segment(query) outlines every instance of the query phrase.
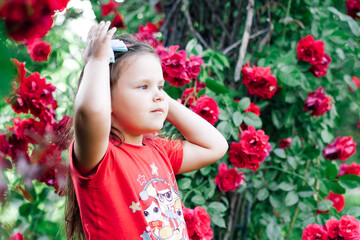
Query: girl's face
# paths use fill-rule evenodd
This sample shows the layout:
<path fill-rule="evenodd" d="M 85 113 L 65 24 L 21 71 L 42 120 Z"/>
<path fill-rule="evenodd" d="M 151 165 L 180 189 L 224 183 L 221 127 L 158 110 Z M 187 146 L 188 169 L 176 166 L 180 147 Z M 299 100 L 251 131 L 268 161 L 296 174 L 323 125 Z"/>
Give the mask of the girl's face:
<path fill-rule="evenodd" d="M 165 93 L 163 89 L 164 82 L 162 69 L 159 59 L 151 54 L 140 54 L 128 58 L 123 66 L 119 77 L 111 90 L 112 118 L 112 125 L 122 132 L 126 139 L 144 134 L 151 133 L 158 131 L 162 128 L 168 112 L 168 103 L 165 97 Z"/>

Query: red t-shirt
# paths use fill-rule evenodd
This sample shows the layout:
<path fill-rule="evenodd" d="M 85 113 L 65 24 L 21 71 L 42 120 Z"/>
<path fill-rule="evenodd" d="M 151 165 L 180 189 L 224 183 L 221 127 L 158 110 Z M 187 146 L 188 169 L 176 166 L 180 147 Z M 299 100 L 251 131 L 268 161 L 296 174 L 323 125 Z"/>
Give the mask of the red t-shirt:
<path fill-rule="evenodd" d="M 139 146 L 123 143 L 118 147 L 109 141 L 107 150 L 103 158 L 91 176 L 85 177 L 78 172 L 73 163 L 73 143 L 70 148 L 70 161 L 71 175 L 81 215 L 83 228 L 87 239 L 188 239 L 185 222 L 183 217 L 180 196 L 175 177 L 181 166 L 183 155 L 183 144 L 179 141 L 158 138 L 144 140 L 144 146 Z"/>

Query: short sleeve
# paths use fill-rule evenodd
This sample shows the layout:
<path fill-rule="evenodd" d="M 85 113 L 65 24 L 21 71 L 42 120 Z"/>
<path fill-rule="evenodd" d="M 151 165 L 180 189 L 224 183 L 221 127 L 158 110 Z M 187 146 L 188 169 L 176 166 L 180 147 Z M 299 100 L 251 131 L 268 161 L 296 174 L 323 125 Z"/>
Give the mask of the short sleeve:
<path fill-rule="evenodd" d="M 69 148 L 69 162 L 72 178 L 73 180 L 77 180 L 80 184 L 84 185 L 95 186 L 102 183 L 101 182 L 111 173 L 109 170 L 110 169 L 109 164 L 111 164 L 111 157 L 112 149 L 113 145 L 109 142 L 106 152 L 103 158 L 88 177 L 83 175 L 78 171 L 79 165 L 75 166 L 74 162 L 75 160 L 75 156 L 73 151 L 74 145 L 74 140 L 73 140 Z"/>
<path fill-rule="evenodd" d="M 155 138 L 155 141 L 159 143 L 163 146 L 165 151 L 168 156 L 173 169 L 175 174 L 179 172 L 183 159 L 183 141 L 179 140 L 173 140 L 165 138 Z"/>

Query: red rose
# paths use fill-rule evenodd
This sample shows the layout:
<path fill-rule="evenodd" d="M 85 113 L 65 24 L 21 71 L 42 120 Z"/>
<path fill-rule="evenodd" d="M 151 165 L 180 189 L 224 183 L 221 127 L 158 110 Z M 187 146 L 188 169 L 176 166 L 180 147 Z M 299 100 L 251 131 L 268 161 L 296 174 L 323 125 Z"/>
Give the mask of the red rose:
<path fill-rule="evenodd" d="M 122 15 L 116 11 L 114 13 L 113 21 L 112 19 L 111 26 L 109 27 L 114 27 L 118 28 L 125 29 L 126 27 L 124 23 L 124 19 Z"/>
<path fill-rule="evenodd" d="M 327 70 L 328 66 L 331 62 L 332 61 L 331 57 L 326 54 L 324 54 L 320 63 L 314 64 L 310 67 L 309 71 L 316 77 L 322 77 L 326 75 L 327 74 Z"/>
<path fill-rule="evenodd" d="M 233 168 L 229 169 L 225 163 L 221 163 L 218 168 L 219 172 L 215 178 L 215 182 L 221 190 L 226 191 L 224 192 L 230 191 L 228 190 L 234 191 L 244 183 L 245 179 L 242 175 L 244 173 L 242 172 L 238 173 L 236 169 Z"/>
<path fill-rule="evenodd" d="M 194 90 L 194 86 L 193 88 L 189 88 L 185 89 L 183 93 L 182 92 L 181 100 L 182 104 L 186 105 L 187 106 L 192 106 L 195 102 L 196 104 L 197 98 L 197 94 L 198 94 L 200 90 L 204 89 L 206 87 L 205 83 L 197 82 L 196 85 L 196 91 Z"/>
<path fill-rule="evenodd" d="M 310 115 L 313 116 L 320 116 L 330 110 L 334 101 L 333 100 L 329 95 L 325 95 L 325 93 L 323 87 L 319 87 L 316 91 L 312 92 L 309 93 L 307 98 L 305 101 L 303 110 L 306 111 L 311 111 Z"/>
<path fill-rule="evenodd" d="M 312 225 L 308 225 L 303 231 L 302 236 L 302 240 L 328 240 L 328 234 L 326 230 L 325 230 L 323 226 L 316 224 L 310 224 Z"/>
<path fill-rule="evenodd" d="M 289 147 L 290 147 L 292 140 L 291 138 L 287 138 L 279 140 L 279 148 L 285 149 Z"/>
<path fill-rule="evenodd" d="M 337 177 L 339 177 L 343 175 L 347 175 L 352 174 L 358 176 L 360 176 L 360 165 L 354 162 L 353 162 L 349 165 L 345 164 L 341 164 L 340 166 L 340 170 Z"/>
<path fill-rule="evenodd" d="M 8 0 L 1 2 L 0 9 L 0 15 L 4 20 L 8 35 L 15 41 L 26 41 L 30 42 L 37 38 L 41 38 L 45 36 L 47 32 L 51 29 L 53 21 L 52 16 L 54 14 L 54 10 L 51 9 L 53 1 L 48 2 L 38 1 L 9 0 Z"/>
<path fill-rule="evenodd" d="M 45 78 L 41 78 L 39 72 L 35 72 L 31 75 L 30 75 L 21 82 L 20 82 L 19 86 L 14 88 L 13 92 L 6 100 L 6 102 L 12 105 L 13 110 L 17 113 L 28 113 L 29 110 L 35 117 L 38 117 L 42 120 L 47 121 L 51 124 L 55 124 L 55 111 L 57 107 L 57 103 L 54 99 L 52 93 L 56 88 L 51 84 L 46 84 Z"/>
<path fill-rule="evenodd" d="M 327 220 L 325 225 L 328 233 L 329 238 L 334 239 L 338 237 L 339 223 L 340 222 L 335 219 L 331 219 Z"/>
<path fill-rule="evenodd" d="M 193 236 L 195 231 L 194 228 L 194 211 L 193 209 L 185 208 L 183 204 L 182 207 L 185 222 L 186 222 L 187 231 L 189 236 Z"/>
<path fill-rule="evenodd" d="M 145 26 L 141 25 L 140 26 L 137 33 L 134 35 L 138 40 L 146 43 L 154 47 L 155 48 L 159 46 L 162 42 L 160 43 L 158 39 L 155 36 L 155 32 L 156 34 L 159 30 L 158 26 L 152 23 L 147 23 Z"/>
<path fill-rule="evenodd" d="M 194 227 L 195 233 L 199 239 L 208 240 L 209 240 L 213 238 L 213 232 L 210 226 L 211 221 L 210 218 L 209 214 L 206 211 L 206 210 L 198 206 L 194 208 Z"/>
<path fill-rule="evenodd" d="M 242 69 L 243 80 L 242 80 L 244 84 L 247 88 L 250 94 L 253 94 L 265 99 L 270 99 L 276 93 L 278 89 L 277 80 L 275 77 L 270 74 L 271 68 L 269 67 L 263 68 L 265 67 L 258 67 L 254 65 L 253 68 L 250 67 L 249 62 Z"/>
<path fill-rule="evenodd" d="M 0 17 L 4 19 L 9 23 L 17 23 L 22 22 L 29 17 L 30 14 L 28 10 L 31 6 L 31 4 L 29 1 L 19 0 L 6 0 L 1 2 L 0 7 Z"/>
<path fill-rule="evenodd" d="M 360 239 L 360 228 L 359 221 L 354 217 L 348 215 L 346 216 L 342 216 L 339 221 L 339 236 L 344 238 L 344 240 L 356 240 Z"/>
<path fill-rule="evenodd" d="M 218 121 L 218 117 L 220 113 L 220 109 L 215 100 L 210 97 L 203 95 L 197 101 L 195 106 L 191 106 L 192 111 L 193 111 L 202 117 L 206 120 L 211 124 L 213 125 Z"/>
<path fill-rule="evenodd" d="M 206 211 L 206 210 L 200 207 L 195 207 L 195 209 L 188 209 L 183 206 L 182 207 L 183 212 L 184 216 L 184 219 L 186 223 L 188 235 L 191 240 L 196 240 L 200 239 L 205 240 L 209 240 L 213 238 L 213 232 L 210 226 L 211 221 L 209 215 Z"/>
<path fill-rule="evenodd" d="M 51 47 L 49 43 L 37 39 L 33 42 L 31 44 L 27 45 L 28 49 L 28 53 L 33 61 L 37 61 L 39 62 L 43 61 L 47 61 L 51 53 Z"/>
<path fill-rule="evenodd" d="M 358 14 L 360 11 L 360 1 L 356 0 L 347 0 L 345 4 L 345 5 L 347 9 L 347 14 L 353 18 L 356 19 L 360 19 L 360 15 L 359 17 Z"/>
<path fill-rule="evenodd" d="M 23 240 L 24 239 L 22 234 L 21 233 L 17 233 L 13 235 L 12 235 L 9 240 Z"/>
<path fill-rule="evenodd" d="M 116 10 L 117 7 L 121 4 L 113 0 L 108 0 L 110 1 L 106 4 L 102 4 L 101 7 L 101 17 L 103 18 L 107 16 L 114 10 Z"/>
<path fill-rule="evenodd" d="M 352 82 L 354 82 L 354 83 L 356 87 L 356 89 L 352 89 L 349 85 L 348 87 L 350 91 L 354 92 L 354 90 L 357 90 L 359 88 L 360 84 L 360 79 L 354 76 L 351 78 Z"/>
<path fill-rule="evenodd" d="M 268 143 L 269 137 L 269 136 L 265 135 L 264 131 L 262 130 L 257 130 L 252 126 L 248 126 L 248 129 L 242 132 L 241 137 L 240 143 L 241 149 L 244 153 L 250 155 L 255 156 L 263 160 L 269 155 L 269 151 L 268 148 L 270 144 Z"/>
<path fill-rule="evenodd" d="M 230 150 L 228 154 L 229 156 L 230 161 L 235 167 L 242 168 L 248 168 L 256 172 L 259 167 L 260 169 L 260 162 L 264 161 L 256 156 L 248 155 L 241 150 L 241 148 L 240 143 L 232 143 L 230 147 Z"/>
<path fill-rule="evenodd" d="M 201 66 L 202 66 L 204 62 L 202 58 L 199 56 L 190 56 L 189 59 L 186 64 L 188 74 L 190 79 L 196 79 L 199 74 L 201 70 Z"/>
<path fill-rule="evenodd" d="M 354 139 L 350 136 L 346 137 L 342 137 L 342 139 L 340 136 L 336 138 L 336 140 L 331 143 L 327 145 L 323 151 L 323 155 L 325 159 L 332 160 L 339 159 L 342 161 L 344 161 L 354 154 L 356 150 L 356 145 L 358 144 L 352 140 Z"/>
<path fill-rule="evenodd" d="M 71 0 L 45 0 L 46 2 L 47 7 L 46 5 L 46 7 L 52 12 L 57 11 L 63 11 L 66 7 L 68 3 Z"/>
<path fill-rule="evenodd" d="M 182 86 L 191 82 L 191 80 L 188 74 L 187 67 L 186 68 L 187 62 L 187 54 L 185 50 L 181 50 L 177 52 L 180 46 L 176 45 L 169 46 L 169 51 L 166 51 L 165 47 L 160 44 L 157 48 L 157 52 L 161 60 L 164 78 L 167 81 L 173 86 Z"/>
<path fill-rule="evenodd" d="M 338 211 L 336 212 L 340 212 L 344 209 L 345 205 L 345 199 L 343 195 L 339 194 L 335 194 L 331 191 L 330 191 L 328 196 L 323 199 L 327 199 L 333 202 L 333 207 Z"/>
<path fill-rule="evenodd" d="M 318 40 L 315 41 L 313 37 L 311 35 L 307 35 L 307 36 L 299 41 L 296 48 L 297 52 L 297 58 L 300 60 L 306 61 L 313 65 L 321 63 L 323 61 L 323 57 L 325 53 L 324 44 L 322 41 Z"/>
<path fill-rule="evenodd" d="M 254 103 L 250 103 L 250 106 L 245 110 L 243 111 L 246 112 L 251 112 L 257 115 L 258 116 L 260 116 L 260 108 L 256 105 Z"/>

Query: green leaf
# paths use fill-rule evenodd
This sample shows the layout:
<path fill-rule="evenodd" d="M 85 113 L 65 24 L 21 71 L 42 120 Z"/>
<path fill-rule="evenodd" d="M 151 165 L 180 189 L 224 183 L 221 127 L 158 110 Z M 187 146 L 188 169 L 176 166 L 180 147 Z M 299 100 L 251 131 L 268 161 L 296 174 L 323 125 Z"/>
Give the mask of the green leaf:
<path fill-rule="evenodd" d="M 56 223 L 48 221 L 39 221 L 41 222 L 36 225 L 37 230 L 39 233 L 43 233 L 49 236 L 55 236 L 57 235 L 59 231 L 59 227 Z"/>
<path fill-rule="evenodd" d="M 229 138 L 231 134 L 232 128 L 231 124 L 230 124 L 226 121 L 222 121 L 217 125 L 216 129 L 217 128 L 220 133 L 222 133 L 223 136 L 227 139 Z"/>
<path fill-rule="evenodd" d="M 223 203 L 219 202 L 211 202 L 208 206 L 208 208 L 213 210 L 215 212 L 219 213 L 226 212 L 227 208 Z"/>
<path fill-rule="evenodd" d="M 209 166 L 201 168 L 200 171 L 203 176 L 207 176 L 210 172 L 212 167 L 211 166 L 210 164 Z"/>
<path fill-rule="evenodd" d="M 277 148 L 273 151 L 274 153 L 274 154 L 280 158 L 285 159 L 287 158 L 285 157 L 287 157 L 285 152 L 284 149 L 278 148 Z"/>
<path fill-rule="evenodd" d="M 281 201 L 279 196 L 275 195 L 271 195 L 269 199 L 271 204 L 274 208 L 281 208 L 283 205 L 282 201 Z"/>
<path fill-rule="evenodd" d="M 245 111 L 248 107 L 249 109 L 250 103 L 251 103 L 250 98 L 246 97 L 243 97 L 239 102 L 239 106 L 242 111 Z"/>
<path fill-rule="evenodd" d="M 285 198 L 285 202 L 286 206 L 291 206 L 297 203 L 299 199 L 298 195 L 293 191 L 292 191 L 288 193 Z"/>
<path fill-rule="evenodd" d="M 31 211 L 33 204 L 31 203 L 25 203 L 19 207 L 19 213 L 20 215 L 25 217 L 29 215 L 31 212 Z"/>
<path fill-rule="evenodd" d="M 226 228 L 226 226 L 224 218 L 218 215 L 215 214 L 211 216 L 211 219 L 212 223 L 219 227 L 224 228 Z"/>
<path fill-rule="evenodd" d="M 210 187 L 204 189 L 204 195 L 206 200 L 207 198 L 207 200 L 214 196 L 216 188 L 216 186 L 215 181 L 211 180 L 209 180 Z"/>
<path fill-rule="evenodd" d="M 343 213 L 343 215 L 349 215 L 355 217 L 359 217 L 360 215 L 360 207 L 352 207 L 350 208 Z"/>
<path fill-rule="evenodd" d="M 321 131 L 321 137 L 324 142 L 327 143 L 331 142 L 331 140 L 335 137 L 330 133 L 329 133 L 327 129 L 325 129 Z"/>
<path fill-rule="evenodd" d="M 229 91 L 229 89 L 225 86 L 209 78 L 207 79 L 206 80 L 206 87 L 216 93 L 228 93 Z"/>
<path fill-rule="evenodd" d="M 299 70 L 293 66 L 290 66 L 282 64 L 278 70 L 277 73 L 277 77 L 280 82 L 291 87 L 295 87 L 301 85 L 305 79 L 305 78 Z"/>
<path fill-rule="evenodd" d="M 347 189 L 352 189 L 356 188 L 360 186 L 360 177 L 355 175 L 343 175 L 338 178 L 338 183 L 343 187 Z"/>
<path fill-rule="evenodd" d="M 196 195 L 192 197 L 191 200 L 191 201 L 197 205 L 202 205 L 206 203 L 206 201 L 204 197 L 200 195 Z"/>
<path fill-rule="evenodd" d="M 251 112 L 247 112 L 243 114 L 244 118 L 244 121 L 246 125 L 255 127 L 256 128 L 261 128 L 262 126 L 262 122 L 260 118 L 261 117 L 259 117 L 255 114 Z"/>
<path fill-rule="evenodd" d="M 196 38 L 194 39 L 192 39 L 187 43 L 185 48 L 186 52 L 190 54 L 195 46 L 196 46 L 198 42 Z"/>
<path fill-rule="evenodd" d="M 260 189 L 257 195 L 257 199 L 260 201 L 262 201 L 268 198 L 269 194 L 269 191 L 265 188 L 261 188 L 263 189 Z"/>
<path fill-rule="evenodd" d="M 181 190 L 185 190 L 190 188 L 191 186 L 191 179 L 187 178 L 183 178 L 181 179 L 178 181 L 177 182 L 178 184 L 178 188 Z"/>
<path fill-rule="evenodd" d="M 338 171 L 335 164 L 330 163 L 327 167 L 325 171 L 325 176 L 330 180 L 331 180 L 335 179 L 338 173 Z"/>
<path fill-rule="evenodd" d="M 272 121 L 274 125 L 277 129 L 280 129 L 282 126 L 283 124 L 284 123 L 279 120 L 280 119 L 282 118 L 281 115 L 280 111 L 274 110 L 272 112 L 271 110 L 271 115 Z"/>
<path fill-rule="evenodd" d="M 166 86 L 168 87 L 164 87 L 166 88 L 164 89 L 167 94 L 174 99 L 182 98 L 181 97 L 182 93 L 180 88 L 172 86 Z"/>
<path fill-rule="evenodd" d="M 240 125 L 243 121 L 243 117 L 241 113 L 237 111 L 233 114 L 232 118 L 235 126 L 237 127 L 241 126 Z"/>
<path fill-rule="evenodd" d="M 284 126 L 287 128 L 293 125 L 294 121 L 294 116 L 295 118 L 294 113 L 295 109 L 294 107 L 290 107 L 286 114 L 285 113 L 284 122 Z"/>
<path fill-rule="evenodd" d="M 330 209 L 333 205 L 333 202 L 330 200 L 325 200 L 327 199 L 320 201 L 318 204 L 318 205 L 317 209 L 321 211 L 326 211 Z"/>
<path fill-rule="evenodd" d="M 271 223 L 267 225 L 266 230 L 266 234 L 269 240 L 270 239 L 274 240 L 278 239 L 281 233 L 281 227 L 280 225 L 275 223 L 272 221 L 273 222 L 269 222 Z"/>
<path fill-rule="evenodd" d="M 332 192 L 336 194 L 343 194 L 347 191 L 336 181 L 333 181 L 329 182 L 329 187 Z"/>
<path fill-rule="evenodd" d="M 292 191 L 294 188 L 295 187 L 291 184 L 286 182 L 281 182 L 278 187 L 282 190 L 285 191 Z"/>
<path fill-rule="evenodd" d="M 230 62 L 227 56 L 223 54 L 220 52 L 216 51 L 214 57 L 215 58 L 217 58 L 225 67 L 229 68 L 230 66 Z"/>

